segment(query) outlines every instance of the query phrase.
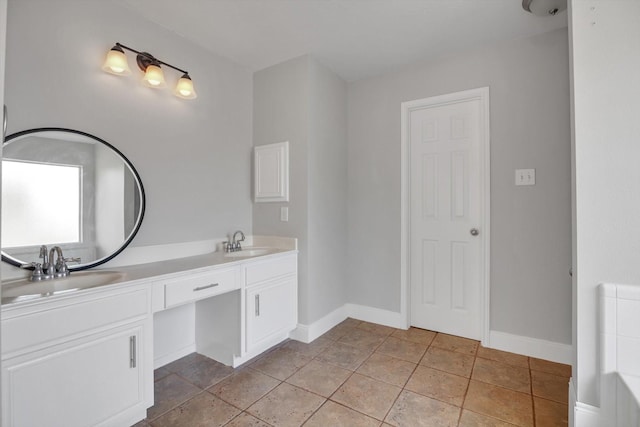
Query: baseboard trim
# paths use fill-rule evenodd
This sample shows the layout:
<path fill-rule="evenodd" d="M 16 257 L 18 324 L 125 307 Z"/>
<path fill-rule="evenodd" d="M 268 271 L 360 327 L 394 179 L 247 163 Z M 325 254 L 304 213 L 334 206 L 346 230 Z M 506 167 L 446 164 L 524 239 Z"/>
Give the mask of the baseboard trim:
<path fill-rule="evenodd" d="M 328 331 L 349 317 L 355 319 L 379 324 L 402 329 L 407 329 L 401 313 L 385 310 L 377 308 L 347 303 L 328 314 L 310 325 L 298 324 L 297 328 L 289 334 L 289 338 L 306 343 L 309 343 Z"/>
<path fill-rule="evenodd" d="M 600 422 L 600 413 L 599 408 L 579 402 L 577 402 L 574 408 L 574 422 L 573 427 L 601 427 L 602 425 Z"/>
<path fill-rule="evenodd" d="M 154 358 L 154 370 L 161 367 L 172 362 L 190 354 L 196 351 L 196 344 L 192 342 L 192 344 L 162 356 Z"/>
<path fill-rule="evenodd" d="M 599 427 L 604 424 L 601 423 L 602 414 L 600 408 L 577 401 L 577 395 L 573 377 L 569 382 L 569 400 L 570 404 L 569 417 L 569 427 Z M 610 426 L 614 424 L 606 424 Z"/>
<path fill-rule="evenodd" d="M 302 324 L 298 324 L 297 328 L 289 334 L 289 338 L 306 343 L 309 343 L 325 333 L 338 324 L 345 320 L 348 316 L 345 304 L 309 325 Z"/>
<path fill-rule="evenodd" d="M 572 346 L 570 345 L 534 338 L 506 333 L 492 330 L 490 334 L 488 346 L 495 349 L 506 351 L 552 361 L 565 364 L 572 364 Z"/>
<path fill-rule="evenodd" d="M 407 329 L 406 321 L 400 313 L 372 307 L 348 303 L 344 306 L 349 317 L 359 320 L 375 323 L 400 329 Z"/>
<path fill-rule="evenodd" d="M 289 338 L 306 343 L 311 342 L 347 318 L 351 318 L 401 329 L 407 329 L 406 321 L 401 313 L 362 305 L 348 303 L 331 312 L 320 319 L 308 325 L 304 324 L 298 324 L 297 328 L 289 334 Z M 490 331 L 490 336 L 488 346 L 492 348 L 566 364 L 572 364 L 572 349 L 570 345 L 496 331 Z"/>

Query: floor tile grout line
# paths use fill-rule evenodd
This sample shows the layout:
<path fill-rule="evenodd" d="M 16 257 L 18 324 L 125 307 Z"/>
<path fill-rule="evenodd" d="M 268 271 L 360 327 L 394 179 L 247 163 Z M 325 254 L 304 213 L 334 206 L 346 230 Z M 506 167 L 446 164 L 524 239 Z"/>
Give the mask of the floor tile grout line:
<path fill-rule="evenodd" d="M 535 404 L 533 388 L 533 376 L 531 368 L 530 359 L 529 357 L 529 375 L 530 383 L 531 403 L 532 408 L 533 426 L 535 427 L 537 423 L 535 411 Z"/>
<path fill-rule="evenodd" d="M 414 368 L 412 372 L 407 379 L 404 384 L 401 388 L 400 393 L 397 395 L 389 409 L 384 416 L 382 420 L 382 424 L 383 424 L 394 407 L 400 396 L 406 389 L 406 386 L 417 369 L 419 365 L 420 360 Z M 425 348 L 425 355 L 427 350 Z M 426 348 L 428 349 L 430 345 Z M 423 356 L 424 358 L 424 353 Z"/>
<path fill-rule="evenodd" d="M 460 424 L 462 417 L 464 409 L 464 405 L 465 405 L 469 390 L 471 382 L 471 378 L 473 375 L 473 371 L 475 368 L 475 364 L 477 360 L 477 350 L 476 352 L 476 356 L 474 357 L 474 361 L 471 370 L 470 375 L 467 382 L 467 386 L 465 392 L 461 405 L 461 408 L 458 420 L 458 425 Z"/>
<path fill-rule="evenodd" d="M 245 411 L 241 411 L 240 413 L 223 425 L 224 426 L 222 427 L 227 426 L 233 422 L 235 420 L 244 414 L 245 414 L 254 418 L 255 418 L 271 427 L 273 427 L 273 425 L 261 419 L 256 417 L 249 413 Z"/>
<path fill-rule="evenodd" d="M 207 389 L 206 391 L 232 406 L 244 412 L 250 407 L 269 393 L 284 382 L 280 380 L 272 377 L 271 378 L 281 382 L 272 388 L 255 400 L 248 404 L 248 406 L 244 409 L 241 408 L 233 403 L 226 400 L 221 396 L 219 396 L 212 392 Z M 251 370 L 263 375 L 269 376 L 265 374 L 248 366 L 242 369 L 246 369 Z M 211 388 L 215 386 L 215 384 L 210 387 Z"/>
<path fill-rule="evenodd" d="M 322 407 L 324 407 L 329 400 L 330 399 L 326 398 L 325 399 L 321 405 L 313 411 L 311 415 L 306 418 L 300 425 L 300 426 L 304 426 Z"/>
<path fill-rule="evenodd" d="M 192 396 L 191 396 L 185 400 L 178 404 L 163 412 L 157 416 L 151 419 L 146 420 L 150 423 L 157 421 L 160 418 L 164 416 L 170 412 L 176 409 L 190 401 L 197 396 L 198 396 L 204 392 L 206 392 L 206 390 L 200 390 L 199 392 Z"/>

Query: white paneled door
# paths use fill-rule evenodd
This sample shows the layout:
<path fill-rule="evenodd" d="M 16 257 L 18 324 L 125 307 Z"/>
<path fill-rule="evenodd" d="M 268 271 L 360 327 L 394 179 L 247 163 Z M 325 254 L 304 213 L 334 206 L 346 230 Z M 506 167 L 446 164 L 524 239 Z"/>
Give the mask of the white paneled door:
<path fill-rule="evenodd" d="M 408 127 L 410 158 L 410 241 L 411 324 L 418 327 L 481 340 L 483 329 L 484 238 L 483 215 L 484 182 L 483 145 L 485 137 L 483 99 L 476 97 L 445 101 L 441 102 L 426 99 L 424 105 L 409 110 Z"/>

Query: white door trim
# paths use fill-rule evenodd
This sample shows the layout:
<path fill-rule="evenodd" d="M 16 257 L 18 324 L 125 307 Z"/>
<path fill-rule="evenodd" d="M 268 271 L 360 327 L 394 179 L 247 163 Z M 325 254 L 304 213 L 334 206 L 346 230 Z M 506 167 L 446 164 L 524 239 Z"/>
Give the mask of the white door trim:
<path fill-rule="evenodd" d="M 479 100 L 481 105 L 480 120 L 483 127 L 480 134 L 480 171 L 482 177 L 481 188 L 481 206 L 482 222 L 480 226 L 484 236 L 483 258 L 480 263 L 481 272 L 480 285 L 480 293 L 481 297 L 479 311 L 483 323 L 481 327 L 482 333 L 482 343 L 488 345 L 490 328 L 490 140 L 489 87 L 474 89 L 416 100 L 401 103 L 401 249 L 400 253 L 401 263 L 401 316 L 407 328 L 411 325 L 410 308 L 410 245 L 410 179 L 411 175 L 410 164 L 410 145 L 409 118 L 412 111 L 430 107 L 439 106 L 472 100 Z"/>

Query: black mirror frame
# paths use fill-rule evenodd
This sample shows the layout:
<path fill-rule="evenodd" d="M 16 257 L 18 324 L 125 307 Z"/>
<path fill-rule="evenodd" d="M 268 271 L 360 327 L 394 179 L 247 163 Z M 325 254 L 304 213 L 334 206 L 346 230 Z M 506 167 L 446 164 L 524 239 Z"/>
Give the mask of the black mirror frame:
<path fill-rule="evenodd" d="M 140 176 L 134 166 L 122 152 L 106 141 L 89 133 L 73 129 L 54 127 L 37 128 L 29 129 L 6 136 L 3 147 L 10 143 L 13 140 L 22 136 L 42 132 L 66 132 L 84 136 L 92 139 L 103 144 L 115 152 L 125 163 L 129 168 L 133 175 L 140 189 L 140 213 L 132 232 L 120 247 L 108 256 L 97 260 L 89 264 L 73 265 L 68 266 L 70 271 L 79 271 L 89 269 L 103 264 L 111 260 L 123 251 L 129 245 L 136 235 L 140 228 L 144 217 L 146 206 L 146 197 L 144 188 Z M 17 267 L 21 267 L 25 264 L 14 258 L 2 251 L 1 254 L 1 260 Z M 26 269 L 33 270 L 34 267 L 26 267 Z"/>

